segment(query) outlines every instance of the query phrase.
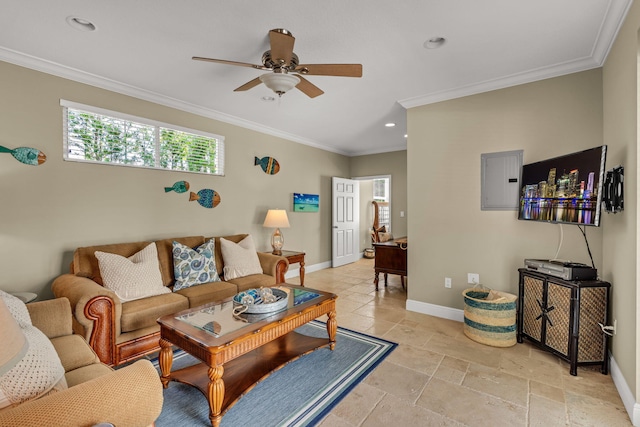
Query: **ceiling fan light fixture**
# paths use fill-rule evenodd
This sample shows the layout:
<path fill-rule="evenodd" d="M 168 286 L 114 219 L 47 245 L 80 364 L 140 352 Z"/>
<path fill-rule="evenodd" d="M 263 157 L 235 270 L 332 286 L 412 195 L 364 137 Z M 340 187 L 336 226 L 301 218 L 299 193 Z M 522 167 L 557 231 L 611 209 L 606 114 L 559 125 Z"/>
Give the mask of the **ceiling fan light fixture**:
<path fill-rule="evenodd" d="M 279 96 L 281 96 L 288 91 L 295 87 L 300 81 L 299 77 L 283 73 L 266 73 L 259 77 L 260 81 Z"/>

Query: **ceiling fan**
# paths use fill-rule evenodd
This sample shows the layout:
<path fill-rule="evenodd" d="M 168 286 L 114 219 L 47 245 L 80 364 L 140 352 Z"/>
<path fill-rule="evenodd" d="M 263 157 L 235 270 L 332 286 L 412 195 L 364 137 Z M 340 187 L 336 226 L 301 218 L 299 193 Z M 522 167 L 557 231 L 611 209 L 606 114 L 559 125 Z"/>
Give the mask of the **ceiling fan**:
<path fill-rule="evenodd" d="M 262 56 L 262 65 L 218 59 L 199 57 L 192 57 L 193 60 L 205 61 L 272 71 L 256 78 L 235 89 L 234 91 L 245 91 L 263 83 L 280 97 L 294 86 L 311 98 L 324 94 L 322 90 L 307 80 L 301 75 L 315 75 L 353 77 L 362 77 L 362 64 L 299 64 L 298 56 L 293 52 L 295 38 L 287 29 L 274 29 L 269 31 L 270 48 Z"/>

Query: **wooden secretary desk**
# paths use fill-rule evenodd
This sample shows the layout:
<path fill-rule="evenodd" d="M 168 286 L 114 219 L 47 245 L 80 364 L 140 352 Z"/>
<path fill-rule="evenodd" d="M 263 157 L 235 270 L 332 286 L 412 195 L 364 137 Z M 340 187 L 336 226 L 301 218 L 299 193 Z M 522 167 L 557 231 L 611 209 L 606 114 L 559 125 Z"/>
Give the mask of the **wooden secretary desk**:
<path fill-rule="evenodd" d="M 404 278 L 407 274 L 407 238 L 403 237 L 385 242 L 374 243 L 375 253 L 375 277 L 374 282 L 376 286 L 376 291 L 378 290 L 379 274 L 384 272 L 385 284 L 385 288 L 387 285 L 387 274 L 396 274 L 401 276 L 401 283 L 403 288 L 405 288 Z"/>

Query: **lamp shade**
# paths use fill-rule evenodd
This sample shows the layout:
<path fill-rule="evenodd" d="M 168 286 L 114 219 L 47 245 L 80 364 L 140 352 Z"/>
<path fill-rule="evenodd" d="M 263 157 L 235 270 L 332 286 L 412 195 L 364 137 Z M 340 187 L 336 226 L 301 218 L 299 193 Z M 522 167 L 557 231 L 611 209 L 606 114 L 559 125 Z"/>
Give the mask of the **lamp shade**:
<path fill-rule="evenodd" d="M 14 367 L 24 356 L 28 348 L 28 343 L 20 327 L 5 304 L 4 300 L 0 299 L 0 343 L 3 343 L 0 347 L 0 375 L 3 375 Z"/>
<path fill-rule="evenodd" d="M 267 213 L 265 220 L 263 224 L 264 227 L 273 228 L 289 228 L 290 226 L 287 215 L 285 210 L 281 209 L 270 209 Z"/>
<path fill-rule="evenodd" d="M 299 77 L 283 73 L 267 73 L 260 76 L 259 75 L 259 79 L 270 89 L 280 96 L 295 87 L 300 81 Z"/>

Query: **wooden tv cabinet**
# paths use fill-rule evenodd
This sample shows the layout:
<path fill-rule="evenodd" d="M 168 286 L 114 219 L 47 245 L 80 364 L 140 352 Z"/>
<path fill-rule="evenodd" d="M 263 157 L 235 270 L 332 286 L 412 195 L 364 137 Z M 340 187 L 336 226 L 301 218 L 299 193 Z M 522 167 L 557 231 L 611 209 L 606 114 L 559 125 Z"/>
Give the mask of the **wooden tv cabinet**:
<path fill-rule="evenodd" d="M 517 303 L 517 342 L 522 343 L 525 337 L 539 347 L 556 355 L 570 363 L 570 375 L 577 375 L 577 366 L 586 365 L 600 365 L 602 374 L 608 374 L 608 338 L 598 324 L 607 325 L 610 283 L 597 280 L 581 281 L 569 281 L 549 275 L 522 268 L 519 272 L 519 297 Z"/>

